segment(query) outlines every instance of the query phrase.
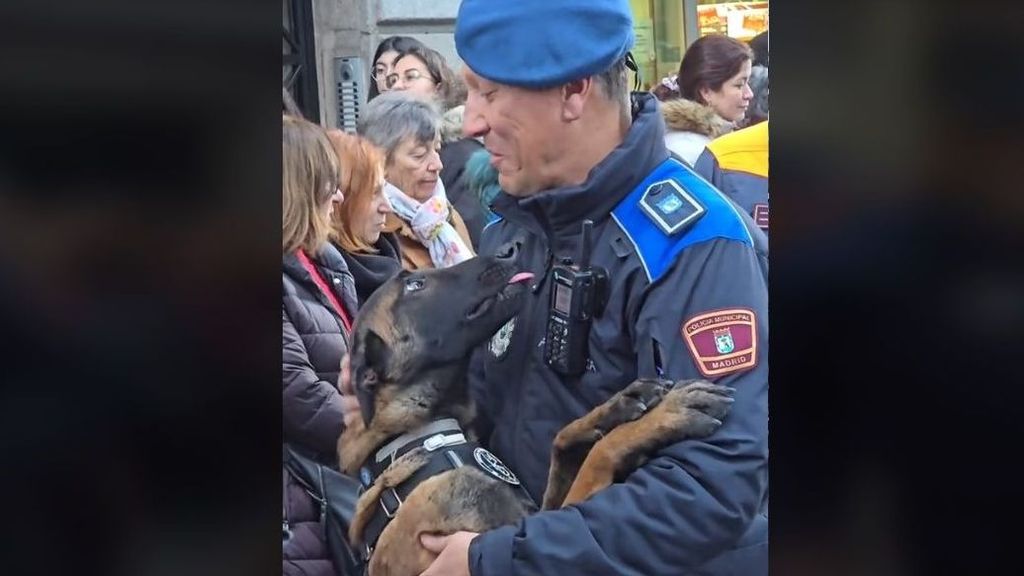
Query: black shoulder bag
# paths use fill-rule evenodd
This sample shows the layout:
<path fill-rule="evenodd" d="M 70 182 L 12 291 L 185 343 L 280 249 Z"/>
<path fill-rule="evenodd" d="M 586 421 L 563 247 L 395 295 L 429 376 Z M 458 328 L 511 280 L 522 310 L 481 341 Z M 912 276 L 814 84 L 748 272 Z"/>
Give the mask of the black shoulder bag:
<path fill-rule="evenodd" d="M 284 444 L 284 463 L 289 472 L 300 482 L 320 505 L 322 522 L 325 530 L 324 539 L 332 557 L 339 576 L 357 576 L 363 573 L 363 562 L 360 554 L 354 553 L 348 542 L 348 528 L 353 517 L 361 486 L 357 480 L 321 464 L 292 446 Z"/>

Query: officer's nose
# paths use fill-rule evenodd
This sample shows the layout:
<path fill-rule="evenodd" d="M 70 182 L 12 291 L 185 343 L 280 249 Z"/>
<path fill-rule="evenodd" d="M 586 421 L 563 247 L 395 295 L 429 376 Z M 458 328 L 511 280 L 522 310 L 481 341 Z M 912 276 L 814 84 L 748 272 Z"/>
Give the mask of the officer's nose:
<path fill-rule="evenodd" d="M 473 138 L 478 138 L 482 137 L 488 133 L 490 129 L 488 123 L 479 109 L 480 105 L 477 99 L 481 97 L 475 95 L 470 95 L 467 99 L 463 115 L 463 123 L 462 128 L 464 137 Z"/>
<path fill-rule="evenodd" d="M 496 255 L 497 258 L 504 263 L 511 264 L 515 263 L 521 250 L 521 242 L 517 241 L 513 241 L 503 245 L 497 250 Z"/>

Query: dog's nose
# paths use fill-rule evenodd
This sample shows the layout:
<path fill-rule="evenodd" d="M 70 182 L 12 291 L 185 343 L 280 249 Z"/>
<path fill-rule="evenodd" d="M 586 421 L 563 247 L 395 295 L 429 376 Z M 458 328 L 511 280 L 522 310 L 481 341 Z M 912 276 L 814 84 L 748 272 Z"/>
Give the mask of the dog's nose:
<path fill-rule="evenodd" d="M 512 263 L 516 261 L 519 255 L 521 248 L 521 242 L 517 241 L 513 241 L 505 244 L 498 248 L 496 255 L 497 258 L 508 263 Z"/>

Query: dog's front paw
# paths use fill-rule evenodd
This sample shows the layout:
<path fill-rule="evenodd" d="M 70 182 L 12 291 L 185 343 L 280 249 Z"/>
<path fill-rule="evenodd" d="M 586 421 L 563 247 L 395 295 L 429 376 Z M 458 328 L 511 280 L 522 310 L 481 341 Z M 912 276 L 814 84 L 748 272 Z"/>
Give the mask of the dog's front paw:
<path fill-rule="evenodd" d="M 721 419 L 726 416 L 734 401 L 732 395 L 736 389 L 714 384 L 705 380 L 687 380 L 674 383 L 673 389 L 666 394 L 663 401 L 668 403 L 671 409 L 682 417 L 679 423 L 680 431 L 688 436 L 701 437 L 708 436 L 720 427 L 722 423 Z"/>
<path fill-rule="evenodd" d="M 638 379 L 608 400 L 606 404 L 607 411 L 600 420 L 598 427 L 607 432 L 622 424 L 636 420 L 655 407 L 662 399 L 671 386 L 671 382 L 652 379 Z"/>

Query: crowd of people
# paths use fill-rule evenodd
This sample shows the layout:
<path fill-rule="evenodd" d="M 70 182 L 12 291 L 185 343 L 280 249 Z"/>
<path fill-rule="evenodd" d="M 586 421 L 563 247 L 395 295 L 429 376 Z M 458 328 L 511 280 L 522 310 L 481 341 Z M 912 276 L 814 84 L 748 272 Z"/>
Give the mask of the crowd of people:
<path fill-rule="evenodd" d="M 325 129 L 306 118 L 283 91 L 283 442 L 334 468 L 338 437 L 359 411 L 341 369 L 360 307 L 378 287 L 402 270 L 445 268 L 516 242 L 522 265 L 544 279 L 553 261 L 578 254 L 582 220 L 593 221 L 592 259 L 607 269 L 611 289 L 603 314 L 592 324 L 588 369 L 576 377 L 556 373 L 538 357 L 549 305 L 550 283 L 540 283 L 502 335 L 501 347 L 486 343 L 472 356 L 470 385 L 480 413 L 480 440 L 515 472 L 538 503 L 546 485 L 550 443 L 558 430 L 639 377 L 704 378 L 736 388 L 735 404 L 724 426 L 709 438 L 670 446 L 627 478 L 568 511 L 539 512 L 514 525 L 479 534 L 464 532 L 422 541 L 438 557 L 428 574 L 767 574 L 768 208 L 768 81 L 767 32 L 748 44 L 720 34 L 701 37 L 686 50 L 676 74 L 662 80 L 651 92 L 630 92 L 628 57 L 634 28 L 626 0 L 565 0 L 587 11 L 528 0 L 494 11 L 482 0 L 463 0 L 455 25 L 456 48 L 464 64 L 458 74 L 439 52 L 410 37 L 396 36 L 382 40 L 374 55 L 369 95 L 355 134 Z M 284 574 L 338 574 L 325 535 L 316 491 L 284 469 Z M 654 174 L 679 184 L 676 203 L 644 203 Z"/>

